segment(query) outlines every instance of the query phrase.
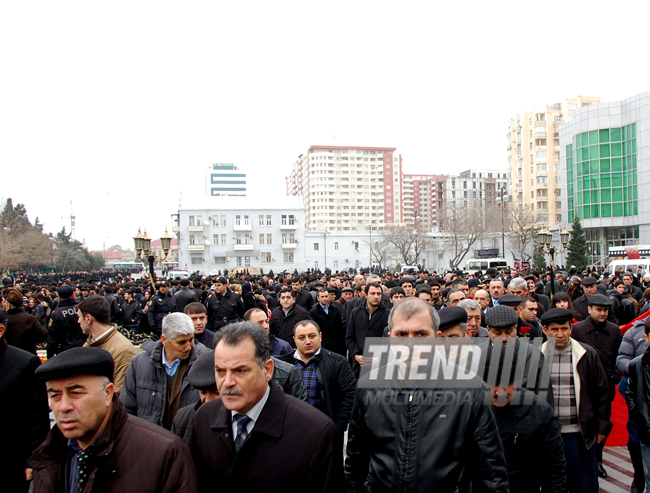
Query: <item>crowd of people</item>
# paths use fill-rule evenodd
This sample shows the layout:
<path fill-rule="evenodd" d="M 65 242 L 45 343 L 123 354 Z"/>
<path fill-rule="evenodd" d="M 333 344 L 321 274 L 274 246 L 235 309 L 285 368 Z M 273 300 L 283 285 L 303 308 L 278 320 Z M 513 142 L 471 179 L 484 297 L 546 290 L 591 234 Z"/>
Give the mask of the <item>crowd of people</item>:
<path fill-rule="evenodd" d="M 578 272 L 489 269 L 485 272 L 369 271 L 354 274 L 311 271 L 277 275 L 229 274 L 165 280 L 132 279 L 126 271 L 42 279 L 4 279 L 0 315 L 0 391 L 1 491 L 27 491 L 31 480 L 35 491 L 280 491 L 296 487 L 311 491 L 430 491 L 597 492 L 599 477 L 607 478 L 601 455 L 612 428 L 611 409 L 617 388 L 629 404 L 628 447 L 635 471 L 631 491 L 644 492 L 650 476 L 650 422 L 650 316 L 650 277 L 641 272 L 621 272 L 610 278 L 600 270 Z M 367 339 L 430 337 L 455 338 L 471 347 L 484 347 L 485 371 L 473 376 L 475 385 L 456 389 L 463 403 L 432 400 L 416 377 L 397 389 L 369 385 L 364 370 L 373 362 L 367 351 Z M 523 375 L 507 361 L 525 360 Z M 391 392 L 405 396 L 404 401 L 386 398 Z M 50 430 L 50 409 L 56 422 Z"/>

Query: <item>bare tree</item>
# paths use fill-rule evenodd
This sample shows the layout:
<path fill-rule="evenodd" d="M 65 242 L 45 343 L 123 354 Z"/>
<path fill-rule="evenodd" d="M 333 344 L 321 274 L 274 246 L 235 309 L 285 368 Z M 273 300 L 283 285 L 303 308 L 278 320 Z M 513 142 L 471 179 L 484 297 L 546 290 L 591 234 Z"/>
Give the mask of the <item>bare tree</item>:
<path fill-rule="evenodd" d="M 364 242 L 370 249 L 372 259 L 380 269 L 386 267 L 387 267 L 392 258 L 392 245 L 383 234 L 379 234 L 372 237 L 372 241 L 368 240 L 364 240 Z"/>
<path fill-rule="evenodd" d="M 537 217 L 532 207 L 528 207 L 524 204 L 520 204 L 508 209 L 507 220 L 507 226 L 509 233 L 509 249 L 515 259 L 523 261 L 530 261 L 532 257 L 532 252 L 529 247 L 534 243 L 534 237 L 539 227 L 537 224 Z"/>
<path fill-rule="evenodd" d="M 390 245 L 393 255 L 401 262 L 406 265 L 412 265 L 416 263 L 428 245 L 429 239 L 424 229 L 411 226 L 401 225 L 392 225 L 388 227 L 384 236 L 388 245 Z"/>
<path fill-rule="evenodd" d="M 462 209 L 456 208 L 454 202 L 447 207 L 445 223 L 445 231 L 447 234 L 443 244 L 450 256 L 449 264 L 452 269 L 456 269 L 479 238 L 485 235 L 488 231 L 488 227 L 485 220 L 485 211 L 478 202 L 471 201 Z"/>

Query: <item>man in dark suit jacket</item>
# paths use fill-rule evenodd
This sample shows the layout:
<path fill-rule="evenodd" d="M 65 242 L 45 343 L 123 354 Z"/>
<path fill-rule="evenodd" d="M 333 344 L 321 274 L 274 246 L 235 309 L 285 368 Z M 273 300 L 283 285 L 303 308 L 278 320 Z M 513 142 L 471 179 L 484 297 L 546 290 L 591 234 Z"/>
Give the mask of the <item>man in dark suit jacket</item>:
<path fill-rule="evenodd" d="M 261 491 L 285 493 L 291 491 L 339 492 L 343 490 L 342 451 L 336 447 L 337 429 L 331 419 L 308 404 L 285 394 L 275 385 L 269 385 L 275 364 L 270 357 L 269 337 L 256 325 L 249 321 L 227 325 L 217 334 L 215 342 L 215 364 L 216 380 L 221 397 L 200 407 L 195 418 L 192 451 L 199 477 L 200 491 Z"/>
<path fill-rule="evenodd" d="M 587 320 L 590 316 L 588 305 L 588 298 L 597 294 L 597 289 L 598 289 L 596 280 L 592 277 L 586 277 L 582 279 L 582 283 L 584 294 L 576 299 L 574 302 L 574 308 L 581 316 L 583 320 Z M 619 323 L 612 310 L 609 310 L 607 321 L 617 324 Z"/>
<path fill-rule="evenodd" d="M 312 308 L 309 313 L 311 317 L 319 326 L 322 337 L 322 346 L 327 349 L 341 355 L 346 356 L 345 332 L 339 308 L 334 305 L 329 303 L 329 292 L 324 289 L 317 294 L 317 302 Z"/>
<path fill-rule="evenodd" d="M 311 319 L 310 313 L 296 303 L 295 292 L 289 288 L 283 288 L 279 294 L 280 305 L 273 310 L 269 323 L 271 334 L 282 340 L 289 342 L 295 350 L 295 344 L 293 340 L 293 328 L 299 321 Z"/>

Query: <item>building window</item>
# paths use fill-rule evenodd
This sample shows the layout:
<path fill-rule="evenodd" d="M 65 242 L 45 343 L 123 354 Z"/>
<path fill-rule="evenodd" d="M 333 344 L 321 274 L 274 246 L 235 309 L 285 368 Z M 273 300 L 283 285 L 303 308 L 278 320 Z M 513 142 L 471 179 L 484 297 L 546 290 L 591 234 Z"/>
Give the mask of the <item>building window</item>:
<path fill-rule="evenodd" d="M 202 258 L 200 257 L 191 257 L 191 265 L 201 265 L 202 263 Z"/>
<path fill-rule="evenodd" d="M 243 264 L 243 257 L 239 256 L 237 257 L 236 258 L 236 263 L 238 267 L 241 267 Z"/>
<path fill-rule="evenodd" d="M 268 245 L 272 245 L 272 234 L 267 234 L 266 243 Z"/>
<path fill-rule="evenodd" d="M 334 260 L 333 263 L 333 268 L 336 270 L 338 270 L 339 266 L 339 264 L 338 260 Z"/>
<path fill-rule="evenodd" d="M 265 224 L 264 215 L 259 215 L 258 218 L 258 226 L 264 226 Z"/>
<path fill-rule="evenodd" d="M 191 234 L 190 236 L 189 234 L 189 245 L 195 245 L 197 240 L 196 235 Z"/>
<path fill-rule="evenodd" d="M 243 244 L 242 237 L 242 235 L 240 234 L 236 234 L 236 239 L 235 243 L 239 245 L 239 244 Z"/>
<path fill-rule="evenodd" d="M 214 257 L 214 263 L 217 264 L 225 264 L 226 262 L 226 257 L 223 257 L 219 256 L 221 257 Z"/>
<path fill-rule="evenodd" d="M 338 242 L 334 242 L 334 250 L 338 250 L 339 248 L 339 244 Z"/>
<path fill-rule="evenodd" d="M 282 244 L 295 244 L 296 242 L 294 234 L 283 234 L 282 237 Z"/>
<path fill-rule="evenodd" d="M 293 252 L 284 252 L 284 263 L 293 263 L 294 261 L 294 256 Z"/>
<path fill-rule="evenodd" d="M 314 243 L 314 250 L 317 251 L 319 250 L 319 243 Z"/>
<path fill-rule="evenodd" d="M 359 248 L 359 242 L 354 242 L 355 251 L 356 249 L 358 252 Z"/>
<path fill-rule="evenodd" d="M 265 243 L 265 234 L 259 234 L 259 243 L 260 245 L 264 245 Z"/>
<path fill-rule="evenodd" d="M 266 215 L 266 224 L 267 226 L 271 226 L 272 224 L 272 216 L 270 215 Z"/>
<path fill-rule="evenodd" d="M 225 234 L 221 234 L 220 237 L 220 246 L 226 246 L 227 244 L 227 235 Z"/>
<path fill-rule="evenodd" d="M 220 215 L 220 227 L 225 228 L 226 226 L 226 215 Z"/>
<path fill-rule="evenodd" d="M 195 217 L 194 215 L 190 215 L 189 218 L 189 226 L 195 226 Z"/>
<path fill-rule="evenodd" d="M 246 256 L 245 258 L 244 256 L 244 266 L 246 267 L 250 267 L 250 256 Z"/>
<path fill-rule="evenodd" d="M 270 252 L 262 252 L 261 255 L 261 263 L 267 264 L 271 263 L 271 261 L 272 257 Z"/>
<path fill-rule="evenodd" d="M 218 245 L 219 243 L 219 235 L 217 234 L 213 234 L 213 245 Z"/>

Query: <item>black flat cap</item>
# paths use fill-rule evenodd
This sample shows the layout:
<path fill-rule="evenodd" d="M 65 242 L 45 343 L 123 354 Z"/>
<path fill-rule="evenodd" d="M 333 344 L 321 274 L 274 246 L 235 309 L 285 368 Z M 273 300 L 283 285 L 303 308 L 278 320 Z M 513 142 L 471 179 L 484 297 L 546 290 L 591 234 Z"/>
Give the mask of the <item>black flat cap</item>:
<path fill-rule="evenodd" d="M 492 268 L 488 268 L 486 271 L 486 274 L 489 275 L 496 275 L 497 273 L 496 269 Z"/>
<path fill-rule="evenodd" d="M 486 315 L 486 325 L 492 328 L 499 329 L 510 328 L 517 325 L 517 320 L 518 318 L 516 312 L 510 307 L 502 305 L 498 305 L 498 306 L 488 309 Z"/>
<path fill-rule="evenodd" d="M 438 312 L 440 319 L 440 323 L 439 330 L 443 330 L 451 328 L 459 325 L 462 323 L 467 323 L 467 311 L 461 307 L 456 306 L 452 307 L 447 307 L 442 309 Z"/>
<path fill-rule="evenodd" d="M 589 276 L 584 278 L 581 281 L 583 286 L 588 286 L 595 285 L 597 281 L 593 277 Z"/>
<path fill-rule="evenodd" d="M 397 282 L 393 280 L 390 280 L 384 283 L 384 285 L 389 289 L 393 288 L 394 287 L 398 286 L 398 284 Z"/>
<path fill-rule="evenodd" d="M 180 284 L 180 285 L 186 287 L 184 286 L 189 286 L 190 282 L 187 278 L 183 278 L 185 279 L 181 279 Z"/>
<path fill-rule="evenodd" d="M 353 292 L 353 289 L 349 287 L 346 287 L 342 288 L 341 292 L 343 293 L 344 292 Z"/>
<path fill-rule="evenodd" d="M 73 295 L 74 291 L 72 287 L 68 285 L 64 285 L 58 288 L 57 289 L 57 293 L 61 299 L 72 297 L 71 296 Z"/>
<path fill-rule="evenodd" d="M 58 354 L 41 365 L 34 373 L 40 380 L 47 381 L 81 375 L 93 375 L 104 376 L 113 381 L 114 369 L 114 362 L 110 353 L 104 349 L 93 347 L 78 347 L 69 349 Z"/>
<path fill-rule="evenodd" d="M 601 294 L 596 294 L 588 297 L 588 306 L 592 306 L 594 305 L 608 307 L 612 306 L 613 302 L 608 298 L 605 296 Z"/>
<path fill-rule="evenodd" d="M 573 312 L 567 309 L 559 308 L 554 308 L 544 313 L 541 318 L 541 321 L 544 326 L 547 326 L 551 323 L 556 323 L 563 324 L 568 321 L 572 321 L 574 317 Z"/>
<path fill-rule="evenodd" d="M 188 374 L 189 383 L 195 388 L 199 390 L 209 390 L 215 388 L 216 384 L 214 364 L 214 350 L 208 350 L 201 355 L 193 364 Z"/>
<path fill-rule="evenodd" d="M 329 293 L 336 293 L 337 291 L 337 289 L 332 287 L 328 287 L 324 289 Z"/>
<path fill-rule="evenodd" d="M 522 301 L 522 298 L 512 294 L 503 294 L 498 300 L 499 307 L 501 305 L 502 305 L 510 307 L 515 307 L 519 306 Z"/>

